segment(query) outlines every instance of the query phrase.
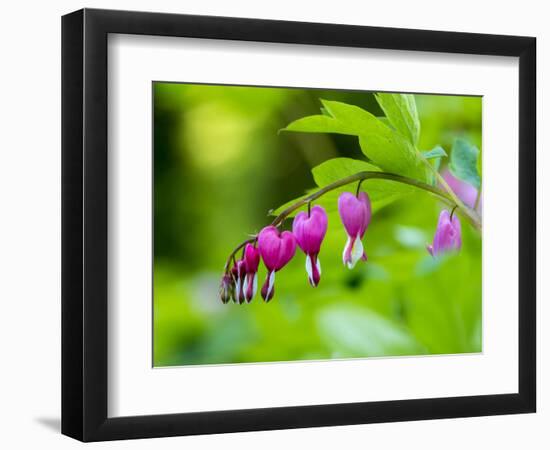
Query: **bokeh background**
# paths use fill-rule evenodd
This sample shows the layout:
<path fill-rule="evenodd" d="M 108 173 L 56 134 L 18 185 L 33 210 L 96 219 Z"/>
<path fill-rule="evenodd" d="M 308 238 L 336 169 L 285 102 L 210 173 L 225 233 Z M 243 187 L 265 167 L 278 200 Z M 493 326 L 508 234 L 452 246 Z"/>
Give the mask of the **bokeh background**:
<path fill-rule="evenodd" d="M 304 267 L 305 257 L 299 249 L 290 264 L 277 274 L 275 298 L 266 305 L 258 294 L 251 304 L 221 304 L 217 292 L 227 254 L 238 244 L 273 220 L 267 212 L 315 187 L 310 169 L 328 159 L 342 156 L 365 159 L 354 136 L 277 132 L 295 119 L 320 112 L 320 98 L 355 104 L 379 116 L 383 115 L 371 93 L 339 91 L 154 83 L 154 286 L 153 353 L 155 366 L 282 361 L 315 359 L 480 352 L 482 339 L 481 254 L 481 235 L 462 219 L 463 245 L 461 253 L 434 261 L 424 247 L 432 241 L 441 204 L 423 191 L 389 205 L 376 213 L 363 241 L 370 260 L 351 271 L 344 267 L 340 258 L 347 237 L 337 215 L 329 214 L 329 229 L 320 255 L 323 271 L 320 287 L 313 289 L 308 283 Z M 420 150 L 428 150 L 439 144 L 449 153 L 454 139 L 462 136 L 481 149 L 481 121 L 482 101 L 479 97 L 415 95 L 421 123 Z M 261 264 L 258 283 L 262 285 L 266 272 Z M 368 192 L 368 180 L 362 187 Z"/>

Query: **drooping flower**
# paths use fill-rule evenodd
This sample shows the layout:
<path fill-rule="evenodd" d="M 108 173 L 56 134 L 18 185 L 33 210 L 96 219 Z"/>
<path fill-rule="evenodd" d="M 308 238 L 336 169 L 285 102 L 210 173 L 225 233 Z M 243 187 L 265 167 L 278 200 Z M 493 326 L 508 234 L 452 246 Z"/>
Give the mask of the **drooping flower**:
<path fill-rule="evenodd" d="M 365 192 L 361 192 L 356 196 L 350 192 L 345 192 L 340 195 L 338 202 L 338 208 L 340 216 L 348 236 L 347 242 L 343 252 L 343 262 L 348 268 L 352 269 L 359 259 L 368 260 L 361 241 L 371 220 L 371 205 L 369 197 Z"/>
<path fill-rule="evenodd" d="M 274 289 L 275 273 L 287 264 L 291 260 L 295 253 L 296 249 L 296 241 L 294 236 L 291 232 L 287 231 L 280 232 L 275 226 L 267 226 L 261 230 L 258 236 L 258 248 L 263 261 L 267 269 L 267 275 L 266 280 L 261 290 L 262 297 L 266 302 L 272 299 L 274 294 Z"/>
<path fill-rule="evenodd" d="M 231 271 L 234 285 L 234 293 L 233 298 L 234 302 L 241 304 L 243 303 L 245 299 L 243 287 L 244 283 L 245 275 L 245 267 L 246 265 L 244 259 L 236 261 Z"/>
<path fill-rule="evenodd" d="M 224 273 L 220 285 L 219 292 L 219 296 L 222 303 L 227 304 L 233 296 L 233 281 L 232 276 L 228 273 Z"/>
<path fill-rule="evenodd" d="M 439 216 L 437 227 L 434 237 L 433 244 L 427 246 L 427 249 L 430 254 L 435 257 L 442 253 L 455 250 L 459 250 L 461 247 L 461 227 L 459 219 L 455 214 L 452 218 L 448 210 L 442 210 Z"/>
<path fill-rule="evenodd" d="M 474 208 L 478 194 L 477 188 L 468 183 L 457 178 L 447 169 L 442 171 L 442 177 L 453 191 L 463 203 L 471 208 Z"/>
<path fill-rule="evenodd" d="M 260 252 L 253 244 L 248 243 L 245 248 L 244 254 L 245 270 L 245 274 L 243 286 L 243 291 L 245 299 L 249 304 L 255 295 L 257 290 L 257 272 L 260 260 Z"/>
<path fill-rule="evenodd" d="M 321 267 L 318 256 L 321 244 L 326 234 L 328 221 L 327 215 L 324 209 L 320 206 L 316 205 L 311 210 L 308 216 L 308 212 L 301 212 L 297 214 L 293 222 L 293 232 L 298 245 L 306 255 L 306 270 L 308 274 L 308 280 L 314 288 L 320 283 Z"/>

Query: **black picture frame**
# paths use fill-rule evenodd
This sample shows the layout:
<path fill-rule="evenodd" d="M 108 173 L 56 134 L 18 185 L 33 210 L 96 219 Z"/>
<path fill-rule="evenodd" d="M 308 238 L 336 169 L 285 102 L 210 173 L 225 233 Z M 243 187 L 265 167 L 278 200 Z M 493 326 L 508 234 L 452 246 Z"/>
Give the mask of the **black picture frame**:
<path fill-rule="evenodd" d="M 62 433 L 83 441 L 91 441 L 355 424 L 535 412 L 536 400 L 536 40 L 532 37 L 494 35 L 233 18 L 84 9 L 62 17 Z M 107 201 L 107 38 L 109 33 L 200 38 L 453 53 L 512 56 L 519 57 L 519 292 L 519 384 L 517 393 L 490 395 L 255 409 L 109 418 L 107 414 L 108 385 L 107 366 L 107 256 L 108 252 Z"/>

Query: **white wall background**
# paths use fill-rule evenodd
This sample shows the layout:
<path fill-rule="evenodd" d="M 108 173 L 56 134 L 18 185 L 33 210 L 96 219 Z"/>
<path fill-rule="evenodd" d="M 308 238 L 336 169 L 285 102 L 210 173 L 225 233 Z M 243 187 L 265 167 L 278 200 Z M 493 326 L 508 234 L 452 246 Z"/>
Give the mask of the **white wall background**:
<path fill-rule="evenodd" d="M 13 1 L 4 3 L 0 17 L 0 156 L 0 203 L 2 210 L 0 225 L 0 341 L 2 360 L 0 378 L 0 447 L 9 449 L 26 448 L 72 448 L 82 445 L 59 434 L 60 392 L 60 15 L 85 6 L 90 7 L 312 21 L 536 36 L 538 40 L 538 70 L 539 230 L 549 228 L 548 206 L 542 205 L 550 187 L 550 182 L 543 180 L 544 168 L 550 165 L 550 157 L 542 151 L 550 136 L 543 111 L 550 103 L 550 29 L 546 23 L 549 15 L 544 2 L 532 0 L 518 2 L 466 0 L 451 2 L 417 0 L 369 1 L 307 2 L 303 0 L 280 0 L 269 2 L 238 0 L 204 0 L 192 2 L 125 0 L 75 2 L 58 0 L 50 2 Z M 176 448 L 273 449 L 313 446 L 317 448 L 406 448 L 411 449 L 516 448 L 545 449 L 550 447 L 550 390 L 546 382 L 550 371 L 550 328 L 543 326 L 550 318 L 545 298 L 550 288 L 546 273 L 550 268 L 549 258 L 543 253 L 550 250 L 550 238 L 539 231 L 539 348 L 539 413 L 530 415 L 477 418 L 219 435 L 94 444 L 94 448 Z"/>

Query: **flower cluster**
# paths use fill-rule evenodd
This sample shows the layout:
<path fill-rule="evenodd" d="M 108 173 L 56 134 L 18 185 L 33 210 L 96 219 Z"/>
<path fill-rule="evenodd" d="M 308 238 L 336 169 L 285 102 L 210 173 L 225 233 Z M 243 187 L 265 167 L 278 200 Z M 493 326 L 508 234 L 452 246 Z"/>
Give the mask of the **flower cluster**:
<path fill-rule="evenodd" d="M 274 225 L 265 226 L 255 238 L 244 245 L 241 260 L 232 256 L 232 268 L 226 267 L 220 286 L 220 298 L 224 304 L 232 300 L 236 303 L 250 303 L 256 294 L 258 286 L 258 269 L 261 258 L 266 268 L 267 275 L 261 289 L 261 295 L 265 302 L 269 302 L 275 295 L 275 274 L 291 261 L 298 246 L 305 255 L 305 267 L 308 281 L 313 288 L 319 285 L 321 277 L 321 265 L 319 256 L 322 244 L 328 228 L 328 218 L 325 209 L 319 205 L 312 206 L 308 204 L 308 211 L 302 211 L 295 216 L 291 231 L 281 231 Z M 352 270 L 359 260 L 366 261 L 367 257 L 362 240 L 370 223 L 372 214 L 370 198 L 367 193 L 358 191 L 356 195 L 345 191 L 338 198 L 338 212 L 348 238 L 343 251 L 343 264 Z M 428 251 L 434 258 L 444 252 L 461 249 L 461 232 L 459 219 L 444 209 L 440 215 L 433 243 L 427 246 Z"/>

